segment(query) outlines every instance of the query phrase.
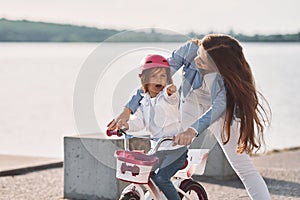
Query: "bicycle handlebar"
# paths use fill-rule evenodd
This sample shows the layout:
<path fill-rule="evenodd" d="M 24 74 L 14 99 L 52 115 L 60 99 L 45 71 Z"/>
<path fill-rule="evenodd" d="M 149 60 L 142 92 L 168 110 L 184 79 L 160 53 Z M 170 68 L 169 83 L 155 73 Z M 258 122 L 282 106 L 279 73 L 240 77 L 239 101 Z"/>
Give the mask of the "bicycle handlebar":
<path fill-rule="evenodd" d="M 157 152 L 161 144 L 166 141 L 173 141 L 174 137 L 162 137 L 164 138 L 160 138 L 155 146 L 151 151 L 150 154 L 153 154 Z"/>
<path fill-rule="evenodd" d="M 125 150 L 129 150 L 129 139 L 134 138 L 140 138 L 154 140 L 158 138 L 143 137 L 139 136 L 135 136 L 127 134 L 126 131 L 129 129 L 124 128 L 123 129 L 115 130 L 107 130 L 106 133 L 109 137 L 113 135 L 120 137 L 123 135 L 125 136 L 124 141 L 124 148 Z M 158 140 L 154 148 L 152 149 L 150 154 L 153 154 L 157 152 L 161 144 L 166 141 L 173 141 L 174 137 L 163 137 Z"/>

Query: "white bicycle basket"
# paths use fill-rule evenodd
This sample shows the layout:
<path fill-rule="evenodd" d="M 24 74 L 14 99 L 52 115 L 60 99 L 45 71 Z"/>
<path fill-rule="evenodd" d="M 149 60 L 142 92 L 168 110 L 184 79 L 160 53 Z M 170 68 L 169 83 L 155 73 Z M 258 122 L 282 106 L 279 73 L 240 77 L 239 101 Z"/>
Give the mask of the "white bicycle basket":
<path fill-rule="evenodd" d="M 146 184 L 149 180 L 150 174 L 154 165 L 158 162 L 158 158 L 154 156 L 146 155 L 142 153 L 138 152 L 134 152 L 122 150 L 119 150 L 115 152 L 115 156 L 117 159 L 116 177 L 121 180 L 134 183 L 141 183 Z"/>

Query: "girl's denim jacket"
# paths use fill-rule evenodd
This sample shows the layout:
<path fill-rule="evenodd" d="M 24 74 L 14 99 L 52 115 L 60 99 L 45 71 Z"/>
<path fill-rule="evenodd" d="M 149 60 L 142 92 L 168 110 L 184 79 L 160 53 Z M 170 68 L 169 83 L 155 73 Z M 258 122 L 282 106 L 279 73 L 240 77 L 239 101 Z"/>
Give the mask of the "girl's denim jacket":
<path fill-rule="evenodd" d="M 186 43 L 178 49 L 172 53 L 172 57 L 168 58 L 169 63 L 171 67 L 171 73 L 173 74 L 177 72 L 183 66 L 183 83 L 187 83 L 187 87 L 182 84 L 179 90 L 183 93 L 184 96 L 188 96 L 190 92 L 194 89 L 200 88 L 202 85 L 202 76 L 200 70 L 197 68 L 194 60 L 197 55 L 198 45 L 191 41 Z M 209 109 L 203 114 L 199 114 L 199 118 L 190 126 L 198 131 L 198 135 L 200 134 L 221 116 L 222 116 L 225 111 L 226 107 L 226 90 L 223 79 L 218 72 L 214 81 L 209 89 L 211 96 L 211 105 Z M 141 93 L 143 93 L 143 89 L 139 89 L 135 95 L 131 99 L 126 106 L 128 108 L 134 113 L 140 105 L 139 103 L 142 98 Z"/>

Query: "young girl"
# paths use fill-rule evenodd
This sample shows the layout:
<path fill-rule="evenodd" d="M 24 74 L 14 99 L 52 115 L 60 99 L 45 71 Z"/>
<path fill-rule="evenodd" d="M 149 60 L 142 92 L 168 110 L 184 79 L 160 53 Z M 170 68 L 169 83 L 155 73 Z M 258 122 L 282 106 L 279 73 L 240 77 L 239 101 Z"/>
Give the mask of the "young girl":
<path fill-rule="evenodd" d="M 167 60 L 163 56 L 157 55 L 147 55 L 142 61 L 140 67 L 140 76 L 142 87 L 144 91 L 143 98 L 140 103 L 139 107 L 135 113 L 133 118 L 127 122 L 121 119 L 117 123 L 117 127 L 118 129 L 125 125 L 129 132 L 133 132 L 145 129 L 150 132 L 152 138 L 157 138 L 157 139 L 168 136 L 174 136 L 182 131 L 181 127 L 179 111 L 178 108 L 179 100 L 175 85 L 173 85 L 170 70 L 170 66 Z M 152 171 L 151 178 L 168 199 L 177 200 L 181 199 L 179 196 L 170 179 L 184 164 L 187 156 L 187 147 L 180 145 L 173 146 L 171 141 L 163 142 L 155 156 L 159 157 L 160 162 L 157 168 L 156 173 Z M 155 140 L 151 142 L 152 148 L 155 144 Z"/>

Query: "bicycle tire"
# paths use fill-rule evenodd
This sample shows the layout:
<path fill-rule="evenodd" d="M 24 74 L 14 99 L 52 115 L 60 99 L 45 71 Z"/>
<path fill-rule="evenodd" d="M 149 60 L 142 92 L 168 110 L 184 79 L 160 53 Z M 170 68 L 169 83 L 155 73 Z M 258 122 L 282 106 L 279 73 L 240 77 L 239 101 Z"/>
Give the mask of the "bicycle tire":
<path fill-rule="evenodd" d="M 197 182 L 196 182 L 192 180 L 189 180 L 179 187 L 188 195 L 190 195 L 190 199 L 197 200 L 208 200 L 207 194 L 205 190 L 202 185 Z M 179 194 L 181 198 L 181 199 L 185 199 L 183 195 L 180 192 Z"/>
<path fill-rule="evenodd" d="M 120 198 L 119 200 L 140 200 L 139 194 L 138 196 L 137 194 L 133 192 L 129 192 L 125 194 L 121 197 Z"/>

